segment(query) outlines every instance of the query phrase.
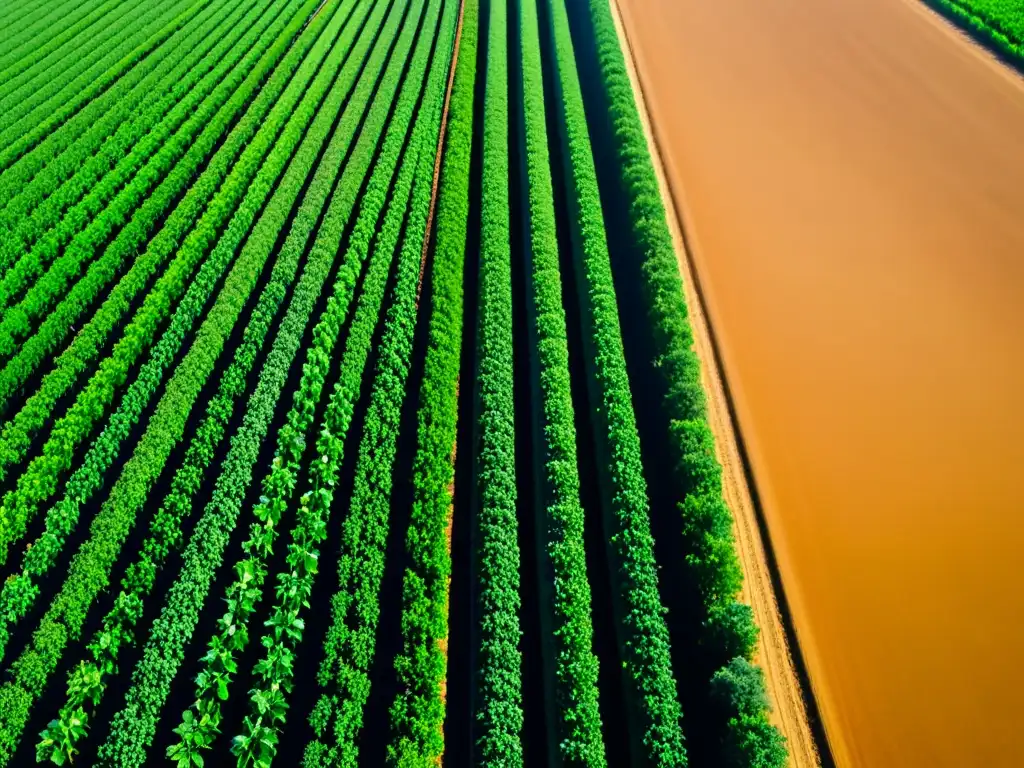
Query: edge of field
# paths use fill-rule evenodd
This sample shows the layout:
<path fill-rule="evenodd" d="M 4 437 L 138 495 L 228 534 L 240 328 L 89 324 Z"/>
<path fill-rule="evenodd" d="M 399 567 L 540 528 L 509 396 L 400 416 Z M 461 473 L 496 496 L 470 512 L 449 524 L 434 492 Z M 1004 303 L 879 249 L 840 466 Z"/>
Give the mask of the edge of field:
<path fill-rule="evenodd" d="M 985 14 L 971 7 L 970 3 L 963 0 L 914 0 L 915 4 L 920 3 L 921 10 L 930 10 L 958 33 L 1019 74 L 1024 76 L 1024 44 L 999 27 L 999 21 L 988 18 Z"/>
<path fill-rule="evenodd" d="M 808 713 L 808 697 L 813 694 L 801 685 L 790 647 L 798 648 L 795 637 L 791 638 L 785 626 L 776 596 L 768 549 L 771 545 L 760 535 L 763 524 L 746 473 L 742 447 L 703 301 L 699 291 L 696 272 L 684 233 L 686 219 L 685 208 L 669 184 L 660 152 L 660 148 L 644 95 L 642 72 L 629 41 L 618 0 L 609 1 L 657 178 L 683 282 L 696 351 L 701 362 L 701 378 L 707 396 L 709 421 L 715 436 L 716 454 L 722 466 L 724 499 L 733 515 L 737 546 L 744 575 L 743 599 L 753 607 L 756 623 L 760 629 L 756 659 L 764 671 L 768 693 L 772 707 L 770 718 L 785 736 L 792 768 L 819 768 L 822 764 L 819 752 L 828 754 L 828 745 L 815 736 Z"/>

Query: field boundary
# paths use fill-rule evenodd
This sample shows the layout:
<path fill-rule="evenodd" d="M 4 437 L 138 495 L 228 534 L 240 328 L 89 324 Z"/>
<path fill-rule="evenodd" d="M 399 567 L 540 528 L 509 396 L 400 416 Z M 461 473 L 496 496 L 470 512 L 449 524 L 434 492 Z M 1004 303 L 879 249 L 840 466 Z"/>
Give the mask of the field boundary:
<path fill-rule="evenodd" d="M 1024 76 L 1024 41 L 1016 41 L 985 16 L 958 0 L 911 0 L 915 4 L 919 4 L 936 14 L 953 27 L 954 31 L 968 37 L 971 42 L 980 46 L 999 61 L 1009 67 L 1018 75 Z"/>
<path fill-rule="evenodd" d="M 704 294 L 692 255 L 692 244 L 686 233 L 686 203 L 668 183 L 658 133 L 647 107 L 642 74 L 629 39 L 618 0 L 609 0 L 663 202 L 683 283 L 696 350 L 701 362 L 701 377 L 708 401 L 708 416 L 715 438 L 716 455 L 723 468 L 723 494 L 733 517 L 737 548 L 744 576 L 743 600 L 752 605 L 760 632 L 755 660 L 764 669 L 767 690 L 772 704 L 770 719 L 786 737 L 792 768 L 833 768 L 835 763 L 799 645 L 752 470 L 721 359 L 717 340 L 708 318 Z"/>

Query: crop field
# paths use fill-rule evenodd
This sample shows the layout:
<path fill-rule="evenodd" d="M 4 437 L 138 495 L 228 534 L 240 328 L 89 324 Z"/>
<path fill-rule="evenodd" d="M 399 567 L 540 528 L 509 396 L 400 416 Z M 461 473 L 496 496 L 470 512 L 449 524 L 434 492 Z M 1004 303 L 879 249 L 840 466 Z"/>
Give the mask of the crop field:
<path fill-rule="evenodd" d="M 0 11 L 0 766 L 32 764 L 307 766 L 782 766 L 785 742 L 771 721 L 752 610 L 739 600 L 742 581 L 673 242 L 608 0 L 3 0 Z"/>

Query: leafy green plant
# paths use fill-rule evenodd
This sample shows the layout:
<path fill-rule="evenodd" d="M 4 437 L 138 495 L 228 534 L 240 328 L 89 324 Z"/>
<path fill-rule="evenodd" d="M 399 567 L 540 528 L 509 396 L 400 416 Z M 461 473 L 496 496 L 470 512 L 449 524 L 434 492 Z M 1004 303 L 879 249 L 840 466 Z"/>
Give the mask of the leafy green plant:
<path fill-rule="evenodd" d="M 222 0 L 191 20 L 173 46 L 164 46 L 127 74 L 101 99 L 94 100 L 72 120 L 50 135 L 43 144 L 0 177 L 0 232 L 0 274 L 63 217 L 75 218 L 79 227 L 86 225 L 88 216 L 74 216 L 69 210 L 102 179 L 109 195 L 183 123 L 188 114 L 218 82 L 232 63 L 221 59 L 262 16 L 262 26 L 268 26 L 276 14 L 263 14 L 273 4 L 267 0 L 246 10 Z M 85 133 L 68 142 L 85 120 L 91 121 Z M 100 103 L 108 97 L 120 97 L 113 105 Z M 111 169 L 118 181 L 112 184 L 106 181 Z M 5 297 L 3 307 L 15 303 L 13 295 Z M 89 199 L 103 206 L 104 200 L 89 194 Z M 187 103 L 183 108 L 173 109 L 182 99 Z M 287 5 L 278 1 L 278 11 Z"/>
<path fill-rule="evenodd" d="M 530 327 L 531 376 L 541 411 L 532 423 L 536 485 L 537 530 L 543 538 L 538 542 L 541 583 L 542 626 L 549 699 L 556 703 L 551 751 L 557 750 L 557 760 L 567 765 L 598 766 L 606 765 L 598 701 L 598 663 L 592 648 L 591 597 L 587 575 L 579 476 L 576 461 L 575 421 L 570 384 L 569 355 L 556 229 L 554 195 L 548 144 L 540 38 L 536 0 L 520 0 L 522 125 L 524 196 L 523 210 L 528 214 L 527 316 Z M 543 582 L 548 571 L 554 574 L 554 584 L 549 588 Z"/>
<path fill-rule="evenodd" d="M 463 278 L 469 210 L 470 178 L 479 14 L 478 0 L 467 0 L 462 5 L 459 35 L 455 52 L 457 59 L 451 91 L 437 201 L 429 330 L 417 419 L 417 448 L 412 469 L 413 501 L 405 548 L 411 561 L 403 577 L 402 649 L 394 663 L 401 689 L 390 709 L 392 735 L 387 754 L 389 766 L 436 766 L 444 749 L 442 726 L 445 712 L 441 689 L 448 662 L 441 646 L 448 634 L 447 612 L 451 559 L 446 539 L 453 475 L 452 454 L 456 437 L 458 390 L 463 314 Z M 326 730 L 326 713 L 333 709 L 332 697 L 322 697 L 310 721 L 318 735 Z M 313 745 L 307 753 L 309 765 L 321 763 L 323 750 Z"/>
<path fill-rule="evenodd" d="M 588 388 L 593 406 L 592 422 L 601 476 L 605 534 L 609 539 L 615 597 L 613 601 L 627 697 L 627 710 L 631 716 L 634 760 L 652 765 L 678 768 L 688 764 L 669 646 L 669 635 L 660 594 L 649 517 L 650 512 L 624 352 L 595 166 L 564 0 L 549 0 L 550 22 L 548 32 L 554 53 L 553 99 L 562 150 L 576 289 L 580 304 Z"/>

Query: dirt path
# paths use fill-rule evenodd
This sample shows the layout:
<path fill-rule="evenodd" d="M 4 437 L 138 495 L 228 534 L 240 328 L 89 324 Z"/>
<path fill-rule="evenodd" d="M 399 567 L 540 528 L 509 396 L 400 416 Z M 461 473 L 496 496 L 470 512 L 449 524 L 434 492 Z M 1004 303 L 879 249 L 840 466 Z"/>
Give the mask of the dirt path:
<path fill-rule="evenodd" d="M 872 768 L 1020 765 L 1018 735 L 1024 716 L 1024 671 L 1004 660 L 1007 650 L 1024 647 L 1024 600 L 1016 564 L 1024 544 L 1024 440 L 1024 107 L 1024 81 L 916 0 L 617 0 L 638 64 L 668 181 L 680 207 L 690 254 L 749 461 L 789 610 L 836 764 Z M 745 566 L 756 550 L 743 545 Z"/>
<path fill-rule="evenodd" d="M 611 2 L 616 27 L 626 55 L 626 62 L 654 163 L 683 280 L 697 352 L 702 362 L 702 379 L 708 398 L 709 417 L 716 439 L 716 452 L 722 465 L 725 500 L 734 516 L 736 536 L 745 578 L 743 600 L 752 605 L 760 632 L 757 660 L 764 670 L 772 707 L 772 719 L 787 739 L 792 768 L 816 768 L 820 765 L 800 687 L 775 596 L 755 508 L 747 482 L 726 394 L 701 300 L 695 288 L 696 282 L 679 219 L 685 220 L 685 202 L 675 198 L 667 180 L 643 94 L 643 79 L 637 70 L 635 53 L 629 43 L 617 3 Z"/>

